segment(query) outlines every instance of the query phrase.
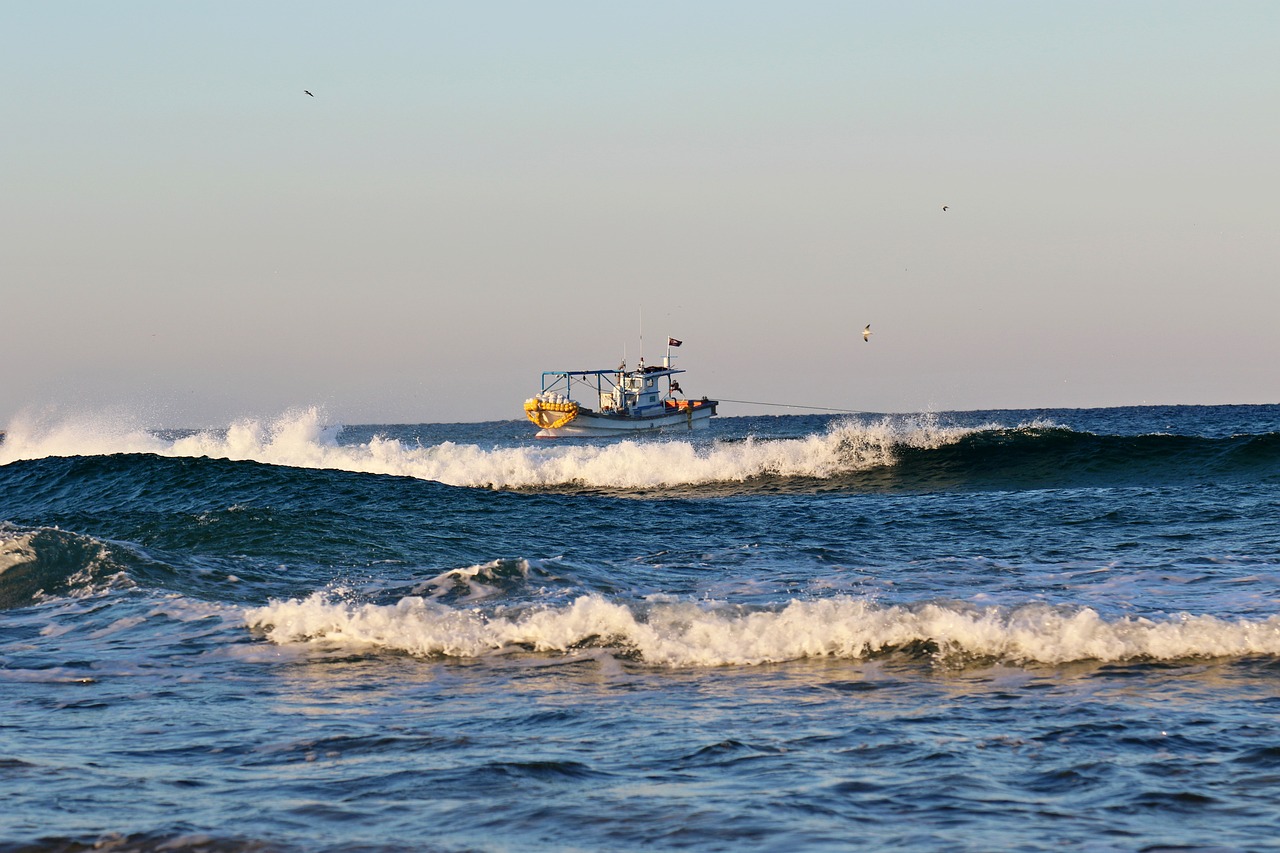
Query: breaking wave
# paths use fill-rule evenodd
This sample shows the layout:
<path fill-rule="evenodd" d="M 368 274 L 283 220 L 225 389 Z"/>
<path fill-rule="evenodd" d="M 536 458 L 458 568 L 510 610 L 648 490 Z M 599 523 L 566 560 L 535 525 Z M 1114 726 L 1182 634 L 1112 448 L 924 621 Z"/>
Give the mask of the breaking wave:
<path fill-rule="evenodd" d="M 1045 423 L 975 427 L 943 426 L 935 416 L 887 417 L 871 422 L 850 419 L 832 422 L 824 430 L 793 438 L 692 440 L 626 440 L 604 443 L 482 445 L 447 441 L 426 445 L 378 434 L 361 443 L 340 443 L 341 426 L 326 425 L 315 408 L 270 420 L 243 420 L 226 429 L 171 435 L 108 423 L 74 422 L 45 425 L 19 418 L 0 447 L 0 464 L 26 459 L 123 454 L 220 458 L 281 466 L 413 477 L 454 486 L 522 490 L 672 490 L 685 488 L 911 490 L 1066 487 L 1234 478 L 1274 479 L 1280 469 L 1280 433 L 1215 438 L 1175 435 L 1110 436 L 1079 432 Z"/>
<path fill-rule="evenodd" d="M 1091 608 L 1071 609 L 1038 604 L 1010 608 L 931 603 L 909 606 L 885 606 L 859 599 L 794 600 L 774 610 L 657 598 L 629 605 L 590 593 L 563 605 L 531 608 L 458 609 L 418 596 L 404 597 L 392 605 L 350 604 L 323 592 L 306 598 L 278 601 L 245 612 L 246 623 L 276 644 L 308 643 L 415 655 L 472 658 L 523 651 L 561 654 L 600 648 L 652 665 L 676 667 L 750 665 L 814 658 L 859 659 L 897 651 L 924 652 L 943 664 L 962 664 L 971 660 L 995 660 L 1017 664 L 1147 660 L 1280 655 L 1280 617 L 1253 620 L 1184 615 L 1159 621 L 1142 617 L 1104 618 Z"/>
<path fill-rule="evenodd" d="M 123 565 L 117 561 L 106 544 L 94 538 L 52 528 L 24 529 L 0 522 L 0 609 L 24 606 L 52 597 L 63 596 L 79 597 L 92 595 L 108 588 L 131 584 Z"/>
<path fill-rule="evenodd" d="M 49 457 L 142 453 L 173 457 L 213 457 L 293 467 L 407 476 L 456 486 L 520 489 L 566 486 L 619 489 L 642 489 L 743 481 L 762 476 L 824 479 L 844 473 L 893 464 L 899 448 L 936 448 L 971 431 L 940 427 L 929 417 L 871 425 L 839 423 L 825 433 L 792 439 L 746 440 L 696 445 L 687 441 L 621 441 L 613 443 L 491 447 L 445 441 L 428 447 L 378 435 L 362 444 L 339 444 L 342 427 L 325 425 L 315 408 L 270 421 L 244 420 L 226 429 L 167 438 L 150 431 L 104 423 L 64 423 L 45 426 L 21 419 L 12 425 L 0 452 L 0 463 Z"/>

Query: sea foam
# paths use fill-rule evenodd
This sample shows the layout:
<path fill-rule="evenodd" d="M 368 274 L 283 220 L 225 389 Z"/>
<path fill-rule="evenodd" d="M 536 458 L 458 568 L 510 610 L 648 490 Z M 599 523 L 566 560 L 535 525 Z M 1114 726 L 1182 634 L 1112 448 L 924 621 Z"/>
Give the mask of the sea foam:
<path fill-rule="evenodd" d="M 150 453 L 163 456 L 223 458 L 294 467 L 408 476 L 458 486 L 497 488 L 533 488 L 569 485 L 599 488 L 641 489 L 742 481 L 763 476 L 820 478 L 893 464 L 902 448 L 930 449 L 959 440 L 975 430 L 939 426 L 932 417 L 885 419 L 872 423 L 839 420 L 824 432 L 796 438 L 698 443 L 680 440 L 495 447 L 449 442 L 423 446 L 380 436 L 359 444 L 338 444 L 341 427 L 324 424 L 320 411 L 313 408 L 284 415 L 273 421 L 245 419 L 223 429 L 167 439 L 135 426 L 100 418 L 47 423 L 28 418 L 15 419 L 0 450 L 0 463 L 56 456 Z"/>
<path fill-rule="evenodd" d="M 930 603 L 914 606 L 887 606 L 847 597 L 818 600 L 793 600 L 778 608 L 753 610 L 724 604 L 663 600 L 626 603 L 586 594 L 564 605 L 530 608 L 458 609 L 412 595 L 390 605 L 350 604 L 323 592 L 306 598 L 278 601 L 245 612 L 246 622 L 276 644 L 319 643 L 421 655 L 475 658 L 514 651 L 566 653 L 589 646 L 616 650 L 647 664 L 679 667 L 759 664 L 813 658 L 858 659 L 894 649 L 929 644 L 938 660 L 992 659 L 1012 663 L 1063 663 L 1073 661 L 1169 660 L 1280 654 L 1280 616 L 1253 621 L 1186 615 L 1160 621 L 1133 616 L 1107 620 L 1088 607 L 1071 610 L 1038 604 L 1007 608 Z"/>

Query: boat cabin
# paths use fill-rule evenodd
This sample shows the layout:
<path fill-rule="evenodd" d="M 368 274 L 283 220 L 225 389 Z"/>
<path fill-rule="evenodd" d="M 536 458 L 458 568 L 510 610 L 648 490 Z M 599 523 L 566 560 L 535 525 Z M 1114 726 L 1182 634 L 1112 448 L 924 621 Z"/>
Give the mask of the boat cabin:
<path fill-rule="evenodd" d="M 637 416 L 655 413 L 669 407 L 672 384 L 679 391 L 679 383 L 673 383 L 671 377 L 684 370 L 662 366 L 643 366 L 635 370 L 593 371 L 544 371 L 542 385 L 543 395 L 557 395 L 564 400 L 573 401 L 575 386 L 580 394 L 589 388 L 597 400 L 600 413 Z"/>

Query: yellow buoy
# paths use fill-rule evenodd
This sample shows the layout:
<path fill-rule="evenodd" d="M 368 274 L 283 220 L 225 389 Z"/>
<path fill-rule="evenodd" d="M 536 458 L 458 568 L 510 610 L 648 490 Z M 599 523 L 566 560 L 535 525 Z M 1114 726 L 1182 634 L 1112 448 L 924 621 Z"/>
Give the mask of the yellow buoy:
<path fill-rule="evenodd" d="M 572 401 L 560 402 L 553 402 L 534 399 L 525 402 L 524 407 L 527 417 L 536 425 L 543 429 L 555 429 L 561 427 L 570 422 L 577 416 L 579 409 L 578 404 Z"/>

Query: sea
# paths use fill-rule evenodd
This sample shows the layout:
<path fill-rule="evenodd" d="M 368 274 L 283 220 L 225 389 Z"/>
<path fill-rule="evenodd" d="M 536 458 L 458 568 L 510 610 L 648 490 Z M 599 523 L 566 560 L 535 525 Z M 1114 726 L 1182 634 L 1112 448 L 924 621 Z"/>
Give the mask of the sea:
<path fill-rule="evenodd" d="M 846 851 L 1244 851 L 1280 849 L 1280 405 L 717 417 L 707 431 L 629 440 L 537 439 L 530 423 L 338 425 L 319 410 L 297 410 L 210 430 L 161 429 L 122 415 L 23 414 L 9 421 L 0 451 L 0 851 Z"/>

